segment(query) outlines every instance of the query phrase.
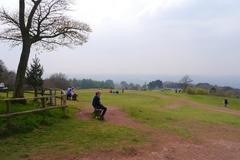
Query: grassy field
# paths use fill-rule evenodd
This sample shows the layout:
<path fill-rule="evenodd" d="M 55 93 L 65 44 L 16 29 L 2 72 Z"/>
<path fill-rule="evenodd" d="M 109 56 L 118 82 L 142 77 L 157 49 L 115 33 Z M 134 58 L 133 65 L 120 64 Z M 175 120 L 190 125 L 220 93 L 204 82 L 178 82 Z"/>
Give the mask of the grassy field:
<path fill-rule="evenodd" d="M 213 105 L 220 107 L 224 107 L 224 99 L 227 98 L 229 101 L 229 108 L 233 109 L 240 110 L 240 98 L 235 98 L 224 97 L 216 96 L 200 95 L 191 95 L 182 93 L 180 94 L 173 92 L 165 91 L 167 92 L 161 92 L 162 95 L 177 97 L 182 98 L 186 98 L 191 100 L 197 102 L 204 104 Z M 157 95 L 160 92 L 156 92 Z"/>
<path fill-rule="evenodd" d="M 52 111 L 38 114 L 32 114 L 27 116 L 23 116 L 12 119 L 12 127 L 10 130 L 6 129 L 6 121 L 3 119 L 0 120 L 0 160 L 23 159 L 41 154 L 64 154 L 70 154 L 77 155 L 99 150 L 116 149 L 121 149 L 127 146 L 151 143 L 148 135 L 140 130 L 118 125 L 111 124 L 107 122 L 100 122 L 94 119 L 85 121 L 79 120 L 75 114 L 85 108 L 91 107 L 91 101 L 94 94 L 95 90 L 80 90 L 77 102 L 69 101 L 68 118 L 63 118 L 63 114 L 61 110 Z M 225 125 L 240 129 L 240 120 L 239 116 L 233 115 L 226 113 L 215 112 L 182 104 L 175 108 L 167 108 L 175 103 L 180 99 L 184 99 L 205 104 L 217 105 L 221 109 L 223 97 L 193 96 L 182 94 L 176 94 L 168 92 L 152 91 L 127 91 L 126 93 L 118 95 L 113 95 L 105 91 L 102 96 L 102 103 L 108 106 L 116 107 L 127 113 L 129 117 L 150 128 L 157 129 L 162 132 L 172 134 L 180 137 L 184 139 L 191 139 L 195 137 L 194 133 L 191 127 L 193 124 L 206 125 Z M 239 99 L 230 99 L 230 107 L 237 110 L 240 110 Z M 29 106 L 24 106 L 18 105 L 17 108 L 24 108 Z M 0 104 L 0 112 L 4 105 Z M 30 106 L 35 105 L 30 102 Z"/>

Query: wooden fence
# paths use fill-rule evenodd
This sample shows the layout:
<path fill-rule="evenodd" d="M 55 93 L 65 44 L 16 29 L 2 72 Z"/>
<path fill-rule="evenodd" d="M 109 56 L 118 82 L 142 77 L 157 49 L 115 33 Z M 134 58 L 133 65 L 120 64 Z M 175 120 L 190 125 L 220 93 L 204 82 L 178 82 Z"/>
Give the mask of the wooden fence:
<path fill-rule="evenodd" d="M 48 94 L 37 97 L 27 98 L 10 98 L 0 99 L 0 101 L 5 103 L 6 111 L 5 113 L 0 114 L 0 118 L 9 118 L 14 116 L 18 116 L 33 113 L 40 112 L 48 110 L 59 109 L 59 108 L 63 110 L 65 115 L 65 111 L 67 107 L 67 97 L 65 93 L 65 91 L 61 90 L 59 95 L 58 93 L 57 95 L 57 90 L 51 90 Z M 41 102 L 39 107 L 29 110 L 17 112 L 11 112 L 13 106 L 14 107 L 13 103 L 19 102 L 22 101 L 28 101 L 30 100 L 35 101 L 33 100 L 39 101 Z"/>

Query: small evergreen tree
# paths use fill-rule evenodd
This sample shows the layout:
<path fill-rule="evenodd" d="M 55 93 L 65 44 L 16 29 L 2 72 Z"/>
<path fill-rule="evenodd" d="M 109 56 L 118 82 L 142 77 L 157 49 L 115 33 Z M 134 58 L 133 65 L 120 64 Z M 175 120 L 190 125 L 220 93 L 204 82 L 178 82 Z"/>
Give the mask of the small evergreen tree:
<path fill-rule="evenodd" d="M 41 88 L 42 88 L 43 84 L 43 78 L 42 80 L 43 71 L 43 67 L 40 63 L 40 61 L 38 57 L 36 55 L 34 59 L 33 57 L 33 61 L 30 68 L 31 69 L 27 68 L 26 75 L 26 80 L 29 85 L 33 87 L 34 91 L 35 97 L 37 97 L 37 90 Z"/>

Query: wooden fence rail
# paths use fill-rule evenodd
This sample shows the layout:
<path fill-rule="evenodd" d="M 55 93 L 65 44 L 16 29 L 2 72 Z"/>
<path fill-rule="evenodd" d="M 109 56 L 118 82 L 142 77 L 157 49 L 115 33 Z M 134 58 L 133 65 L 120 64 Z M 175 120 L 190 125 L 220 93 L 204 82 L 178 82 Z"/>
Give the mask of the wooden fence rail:
<path fill-rule="evenodd" d="M 53 95 L 47 96 L 36 97 L 26 98 L 12 98 L 0 99 L 0 102 L 5 102 L 6 110 L 6 112 L 2 114 L 0 114 L 0 118 L 9 118 L 14 116 L 18 116 L 27 114 L 40 112 L 48 110 L 59 109 L 59 108 L 63 110 L 64 112 L 64 114 L 66 114 L 65 111 L 67 107 L 67 97 L 64 91 L 61 91 L 61 95 L 58 96 L 55 94 L 52 93 L 56 93 L 56 90 L 55 92 L 51 92 L 52 94 Z M 40 100 L 41 102 L 41 104 L 39 108 L 24 111 L 16 112 L 11 112 L 12 107 L 13 107 L 12 103 L 14 102 L 21 101 L 26 101 L 28 100 Z M 61 104 L 57 104 L 57 99 L 59 99 L 60 103 Z M 49 102 L 48 104 L 45 102 Z"/>

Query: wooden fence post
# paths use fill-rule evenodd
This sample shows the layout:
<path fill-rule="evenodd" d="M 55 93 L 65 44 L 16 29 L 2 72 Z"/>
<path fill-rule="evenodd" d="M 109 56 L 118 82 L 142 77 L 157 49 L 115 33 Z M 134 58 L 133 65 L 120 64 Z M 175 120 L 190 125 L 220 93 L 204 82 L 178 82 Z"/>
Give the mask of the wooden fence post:
<path fill-rule="evenodd" d="M 41 94 L 43 97 L 44 95 L 44 91 L 45 93 L 44 89 L 42 89 Z"/>
<path fill-rule="evenodd" d="M 60 104 L 62 107 L 63 103 L 63 92 L 61 90 L 61 102 Z"/>
<path fill-rule="evenodd" d="M 50 91 L 50 106 L 53 106 L 53 93 L 52 89 L 48 90 Z"/>
<path fill-rule="evenodd" d="M 42 108 L 45 108 L 46 106 L 45 101 L 45 97 L 43 97 L 41 98 Z"/>
<path fill-rule="evenodd" d="M 66 106 L 67 104 L 67 96 L 65 95 L 63 96 L 64 100 L 63 104 Z"/>
<path fill-rule="evenodd" d="M 56 99 L 57 93 L 55 88 L 54 91 L 54 105 L 57 106 L 57 97 Z"/>
<path fill-rule="evenodd" d="M 65 95 L 63 91 L 61 91 L 61 104 L 64 115 L 65 118 L 66 116 L 66 93 Z"/>
<path fill-rule="evenodd" d="M 11 102 L 8 100 L 6 100 L 6 114 L 9 114 L 11 111 Z M 8 129 L 11 125 L 10 122 L 11 124 L 10 120 L 10 117 L 7 117 L 7 127 Z"/>
<path fill-rule="evenodd" d="M 7 99 L 9 96 L 9 90 L 6 91 Z"/>

